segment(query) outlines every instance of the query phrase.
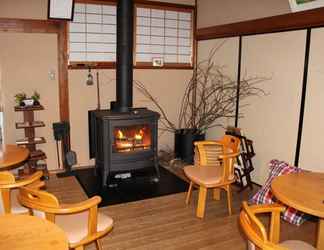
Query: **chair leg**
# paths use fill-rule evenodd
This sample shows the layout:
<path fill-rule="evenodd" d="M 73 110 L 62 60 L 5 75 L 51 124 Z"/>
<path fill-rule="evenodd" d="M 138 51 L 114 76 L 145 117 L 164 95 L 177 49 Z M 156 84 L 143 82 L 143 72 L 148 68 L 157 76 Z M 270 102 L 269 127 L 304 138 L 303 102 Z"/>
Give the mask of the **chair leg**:
<path fill-rule="evenodd" d="M 199 189 L 198 204 L 196 214 L 198 218 L 203 218 L 204 216 L 205 208 L 206 204 L 207 188 L 202 186 L 201 185 Z"/>
<path fill-rule="evenodd" d="M 220 188 L 214 188 L 213 193 L 213 199 L 216 200 L 220 200 L 220 190 L 221 192 Z"/>
<path fill-rule="evenodd" d="M 188 191 L 186 197 L 186 204 L 188 205 L 190 202 L 191 195 L 192 193 L 193 183 L 191 180 L 190 183 Z"/>
<path fill-rule="evenodd" d="M 101 239 L 97 239 L 96 242 L 97 250 L 103 250 L 100 240 Z"/>
<path fill-rule="evenodd" d="M 227 197 L 228 211 L 229 215 L 232 215 L 232 206 L 231 202 L 232 204 L 232 199 L 231 186 L 229 185 L 227 186 L 226 187 Z"/>

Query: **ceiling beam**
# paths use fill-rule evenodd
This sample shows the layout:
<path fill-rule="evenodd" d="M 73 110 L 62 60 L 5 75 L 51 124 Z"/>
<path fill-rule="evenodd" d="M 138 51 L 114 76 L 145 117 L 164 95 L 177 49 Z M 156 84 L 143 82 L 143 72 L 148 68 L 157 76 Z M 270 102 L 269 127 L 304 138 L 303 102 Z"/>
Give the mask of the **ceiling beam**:
<path fill-rule="evenodd" d="M 278 32 L 311 28 L 320 27 L 324 26 L 324 7 L 300 12 L 286 14 L 258 19 L 234 23 L 216 26 L 201 28 L 197 30 L 197 40 L 204 40 L 230 37 L 261 34 Z"/>

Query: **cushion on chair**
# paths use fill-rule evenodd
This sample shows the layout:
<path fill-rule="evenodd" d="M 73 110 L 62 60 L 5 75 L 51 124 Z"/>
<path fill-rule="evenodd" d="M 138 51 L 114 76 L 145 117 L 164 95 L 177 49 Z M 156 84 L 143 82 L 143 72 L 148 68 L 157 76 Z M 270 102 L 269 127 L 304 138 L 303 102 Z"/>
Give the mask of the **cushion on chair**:
<path fill-rule="evenodd" d="M 271 204 L 277 202 L 277 201 L 271 190 L 271 184 L 273 179 L 278 176 L 291 173 L 301 172 L 302 170 L 283 161 L 275 160 L 271 160 L 269 164 L 269 168 L 270 170 L 268 178 L 265 183 L 263 187 L 250 199 L 250 202 L 256 204 Z M 308 216 L 303 213 L 298 211 L 292 207 L 288 207 L 283 214 L 282 218 L 290 223 L 297 225 L 301 225 L 307 218 Z"/>
<path fill-rule="evenodd" d="M 193 182 L 206 187 L 212 187 L 216 186 L 222 181 L 222 177 L 223 171 L 222 167 L 214 167 L 206 166 L 200 167 L 189 165 L 191 166 L 186 166 L 184 167 L 184 171 L 187 177 Z"/>
<path fill-rule="evenodd" d="M 291 250 L 317 250 L 313 246 L 305 242 L 296 240 L 287 240 L 289 241 L 285 241 L 279 244 L 279 246 L 285 247 Z"/>
<path fill-rule="evenodd" d="M 87 236 L 88 232 L 88 211 L 83 212 L 75 214 L 67 215 L 56 215 L 55 218 L 55 224 L 56 224 L 64 230 L 67 235 L 69 243 L 76 243 L 83 239 L 83 238 Z M 97 226 L 97 231 L 103 231 L 109 228 L 113 225 L 113 221 L 112 218 L 101 213 L 98 213 Z"/>

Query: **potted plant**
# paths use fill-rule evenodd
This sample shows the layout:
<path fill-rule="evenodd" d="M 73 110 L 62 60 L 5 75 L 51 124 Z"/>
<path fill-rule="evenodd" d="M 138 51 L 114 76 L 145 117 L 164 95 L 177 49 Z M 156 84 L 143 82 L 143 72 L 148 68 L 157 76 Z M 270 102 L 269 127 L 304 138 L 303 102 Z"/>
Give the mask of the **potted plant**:
<path fill-rule="evenodd" d="M 218 122 L 220 118 L 228 118 L 235 117 L 237 93 L 237 81 L 233 80 L 223 72 L 223 68 L 214 63 L 214 58 L 217 51 L 221 46 L 211 50 L 207 59 L 200 62 L 194 67 L 192 76 L 185 89 L 181 102 L 178 123 L 177 125 L 168 118 L 167 114 L 161 106 L 156 98 L 152 96 L 146 88 L 141 82 L 135 81 L 135 85 L 141 93 L 154 103 L 161 114 L 161 120 L 162 130 L 175 133 L 175 156 L 189 163 L 193 162 L 193 141 L 204 140 L 206 131 L 211 128 L 224 125 Z M 266 93 L 256 85 L 267 78 L 251 77 L 240 80 L 239 100 L 243 100 L 249 97 L 263 95 Z"/>
<path fill-rule="evenodd" d="M 36 106 L 40 105 L 40 101 L 39 103 L 40 98 L 40 94 L 36 91 L 34 91 L 33 96 L 32 94 L 31 98 L 33 101 L 33 105 L 37 105 Z"/>
<path fill-rule="evenodd" d="M 23 101 L 27 98 L 26 93 L 22 92 L 21 93 L 17 93 L 14 97 L 15 98 L 15 102 L 16 102 L 18 106 L 25 106 L 25 103 Z"/>

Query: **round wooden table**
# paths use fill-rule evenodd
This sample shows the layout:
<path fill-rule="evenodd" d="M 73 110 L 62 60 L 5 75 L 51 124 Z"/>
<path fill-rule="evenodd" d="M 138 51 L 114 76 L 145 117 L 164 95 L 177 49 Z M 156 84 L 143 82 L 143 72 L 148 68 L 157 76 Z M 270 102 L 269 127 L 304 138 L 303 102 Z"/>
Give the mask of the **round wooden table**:
<path fill-rule="evenodd" d="M 26 215 L 16 215 L 10 214 L 0 216 L 0 249 L 21 250 L 68 250 L 68 241 L 64 231 L 54 224 L 44 219 L 32 216 Z"/>
<path fill-rule="evenodd" d="M 284 175 L 277 177 L 272 181 L 271 188 L 274 195 L 279 200 L 283 203 L 300 211 L 319 217 L 318 233 L 317 238 L 317 249 L 324 250 L 324 173 L 304 172 L 300 173 L 296 173 Z"/>
<path fill-rule="evenodd" d="M 3 145 L 0 149 L 0 171 L 3 170 L 7 170 L 16 167 L 18 167 L 20 163 L 24 162 L 28 157 L 29 155 L 29 151 L 27 148 L 19 147 L 15 145 Z"/>

